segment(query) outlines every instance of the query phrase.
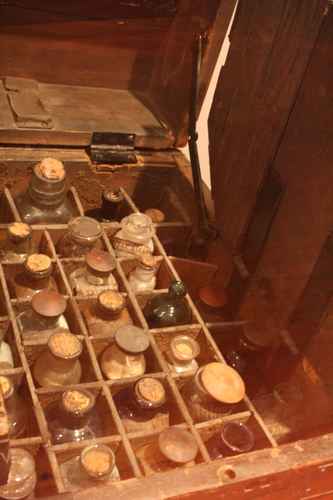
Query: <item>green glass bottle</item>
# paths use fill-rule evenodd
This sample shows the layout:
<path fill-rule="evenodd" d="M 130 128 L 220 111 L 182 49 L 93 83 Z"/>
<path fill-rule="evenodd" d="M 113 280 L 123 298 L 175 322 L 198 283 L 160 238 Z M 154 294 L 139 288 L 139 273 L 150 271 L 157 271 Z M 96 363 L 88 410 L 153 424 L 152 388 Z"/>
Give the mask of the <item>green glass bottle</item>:
<path fill-rule="evenodd" d="M 185 298 L 188 291 L 187 285 L 180 281 L 174 281 L 169 284 L 168 292 L 164 292 L 153 295 L 144 308 L 143 313 L 150 328 L 156 328 L 190 324 L 192 317 L 191 310 Z"/>

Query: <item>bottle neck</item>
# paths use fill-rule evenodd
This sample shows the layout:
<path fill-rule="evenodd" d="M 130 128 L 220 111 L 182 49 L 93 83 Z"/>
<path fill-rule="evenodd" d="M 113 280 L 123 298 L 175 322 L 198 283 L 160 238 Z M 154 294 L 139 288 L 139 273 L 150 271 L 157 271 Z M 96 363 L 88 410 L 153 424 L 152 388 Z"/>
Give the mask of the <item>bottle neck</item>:
<path fill-rule="evenodd" d="M 66 359 L 56 355 L 49 351 L 47 351 L 48 355 L 49 367 L 53 369 L 56 372 L 61 373 L 65 373 L 69 372 L 74 369 L 75 364 L 77 361 L 77 357 L 70 359 Z"/>
<path fill-rule="evenodd" d="M 39 331 L 42 330 L 48 330 L 56 328 L 58 325 L 60 316 L 52 317 L 45 317 L 37 313 L 37 312 L 33 310 L 33 328 Z"/>
<path fill-rule="evenodd" d="M 78 429 L 82 429 L 87 423 L 91 414 L 91 410 L 85 414 L 73 414 L 69 412 L 63 406 L 61 402 L 59 405 L 59 409 L 60 421 L 63 426 L 68 429 L 74 430 Z"/>
<path fill-rule="evenodd" d="M 27 190 L 28 195 L 33 202 L 35 204 L 44 208 L 53 208 L 59 205 L 64 201 L 66 180 L 64 175 L 62 179 L 56 180 L 47 180 L 37 175 L 35 171 L 34 171 L 29 183 L 28 192 Z"/>
<path fill-rule="evenodd" d="M 18 255 L 22 255 L 27 254 L 31 252 L 32 245 L 31 244 L 31 239 L 26 240 L 22 241 L 17 241 L 10 239 L 9 240 L 10 246 L 12 251 L 16 254 Z"/>
<path fill-rule="evenodd" d="M 93 270 L 87 266 L 86 269 L 87 270 L 86 274 L 86 278 L 89 284 L 95 286 L 107 285 L 111 273 L 100 272 Z"/>
<path fill-rule="evenodd" d="M 155 269 L 150 269 L 144 268 L 138 264 L 134 271 L 133 275 L 136 279 L 140 281 L 149 282 L 154 276 Z"/>

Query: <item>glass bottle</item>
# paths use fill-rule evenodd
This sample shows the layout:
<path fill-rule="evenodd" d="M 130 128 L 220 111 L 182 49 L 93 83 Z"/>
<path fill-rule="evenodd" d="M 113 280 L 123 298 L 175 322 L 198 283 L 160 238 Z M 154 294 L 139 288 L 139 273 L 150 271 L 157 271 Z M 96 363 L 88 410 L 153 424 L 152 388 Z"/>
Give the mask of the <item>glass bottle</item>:
<path fill-rule="evenodd" d="M 150 291 L 154 289 L 156 284 L 156 278 L 155 274 L 156 270 L 156 260 L 150 253 L 146 253 L 141 255 L 139 259 L 135 269 L 129 273 L 128 281 L 132 290 L 135 294 L 145 291 Z"/>
<path fill-rule="evenodd" d="M 50 336 L 47 346 L 47 351 L 41 354 L 34 365 L 33 374 L 35 379 L 41 387 L 49 387 L 75 384 L 79 383 L 81 376 L 81 367 L 79 357 L 82 351 L 82 345 L 80 339 L 69 332 L 56 332 Z"/>
<path fill-rule="evenodd" d="M 35 294 L 44 290 L 50 290 L 58 294 L 58 287 L 56 282 L 52 275 L 51 275 L 53 267 L 50 259 L 47 255 L 41 254 L 31 254 L 24 262 L 24 270 L 16 275 L 10 282 L 9 285 L 11 287 L 12 291 L 16 298 L 21 299 L 31 300 Z"/>
<path fill-rule="evenodd" d="M 8 343 L 3 340 L 3 332 L 1 328 L 0 329 L 0 369 L 5 369 L 14 367 L 14 361 L 11 348 Z"/>
<path fill-rule="evenodd" d="M 67 302 L 63 296 L 50 290 L 44 290 L 34 295 L 31 301 L 31 308 L 21 313 L 17 317 L 17 321 L 21 336 L 33 332 L 41 332 L 60 329 L 63 330 L 70 330 L 66 319 L 63 313 L 66 311 L 67 306 Z"/>
<path fill-rule="evenodd" d="M 60 464 L 59 468 L 63 481 L 66 490 L 73 492 L 90 488 L 100 485 L 106 485 L 120 480 L 119 472 L 117 468 L 114 453 L 110 448 L 102 444 L 91 444 L 83 449 L 80 455 L 72 458 Z"/>
<path fill-rule="evenodd" d="M 245 394 L 245 388 L 243 380 L 235 370 L 229 366 L 218 362 L 212 362 L 198 369 L 193 379 L 184 386 L 181 393 L 190 414 L 194 422 L 199 422 L 221 417 L 230 414 L 234 404 L 242 400 Z"/>
<path fill-rule="evenodd" d="M 214 460 L 224 457 L 236 455 L 247 452 L 253 447 L 254 441 L 254 436 L 252 431 L 245 423 L 236 420 L 232 421 L 227 421 L 222 425 L 219 433 L 210 437 L 205 444 L 211 459 Z"/>
<path fill-rule="evenodd" d="M 195 465 L 194 460 L 198 452 L 198 446 L 193 436 L 186 430 L 176 427 L 169 427 L 160 433 L 157 440 L 143 446 L 136 451 L 136 455 L 141 471 L 147 476 L 184 466 L 188 467 Z"/>
<path fill-rule="evenodd" d="M 19 500 L 27 497 L 32 493 L 36 486 L 37 478 L 34 459 L 30 453 L 23 449 L 17 448 L 11 448 L 9 452 L 10 460 L 10 466 L 8 480 L 5 485 L 0 486 L 0 497 L 9 500 Z"/>
<path fill-rule="evenodd" d="M 4 376 L 0 376 L 0 381 L 1 389 L 3 394 L 5 406 L 9 422 L 9 433 L 10 439 L 19 439 L 23 437 L 27 422 L 28 415 L 27 411 L 27 407 L 24 400 L 20 395 L 15 392 L 14 386 L 11 380 Z"/>
<path fill-rule="evenodd" d="M 183 282 L 177 281 L 172 281 L 169 286 L 168 292 L 164 292 L 153 295 L 148 301 L 143 309 L 143 313 L 150 328 L 155 328 L 182 325 L 190 323 L 192 318 L 191 310 L 185 298 L 188 291 L 187 287 Z"/>
<path fill-rule="evenodd" d="M 13 262 L 18 263 L 23 262 L 27 257 L 33 253 L 38 253 L 38 249 L 32 242 L 32 228 L 27 224 L 20 222 L 13 222 L 8 225 L 6 230 L 7 238 L 5 241 L 0 244 L 0 260 L 3 262 Z"/>
<path fill-rule="evenodd" d="M 97 301 L 82 310 L 82 315 L 87 326 L 88 331 L 91 336 L 104 335 L 113 335 L 122 325 L 130 325 L 133 323 L 126 306 L 126 296 L 119 292 L 110 290 L 101 292 L 98 296 Z"/>
<path fill-rule="evenodd" d="M 24 192 L 19 194 L 14 197 L 14 202 L 21 218 L 25 222 L 31 225 L 44 223 L 67 223 L 74 214 L 74 209 L 70 202 L 69 198 L 65 196 L 66 186 L 66 174 L 63 163 L 53 158 L 44 158 L 41 163 L 34 168 L 28 189 Z"/>
<path fill-rule="evenodd" d="M 68 223 L 68 227 L 69 231 L 64 235 L 62 237 L 59 242 L 59 253 L 62 258 L 68 258 L 83 257 L 94 249 L 103 250 L 103 245 L 101 240 L 102 232 L 102 227 L 99 222 L 92 218 L 83 216 L 79 216 L 71 219 Z"/>
<path fill-rule="evenodd" d="M 166 405 L 166 392 L 162 383 L 157 380 L 150 377 L 143 377 L 136 382 L 132 387 L 128 387 L 118 392 L 113 398 L 124 427 L 126 432 L 133 432 L 156 429 L 162 429 L 169 426 L 169 414 Z"/>
<path fill-rule="evenodd" d="M 69 283 L 73 291 L 77 295 L 95 295 L 104 289 L 118 290 L 118 285 L 116 280 L 112 273 L 116 266 L 116 260 L 113 256 L 106 252 L 101 250 L 93 250 L 85 256 L 85 266 L 78 269 L 71 273 L 69 277 Z"/>
<path fill-rule="evenodd" d="M 198 369 L 198 364 L 195 358 L 199 355 L 200 351 L 199 345 L 197 341 L 191 337 L 186 335 L 179 335 L 172 338 L 170 345 L 171 349 L 166 352 L 166 357 L 169 369 L 173 373 L 186 373 L 190 371 L 194 371 Z"/>
<path fill-rule="evenodd" d="M 139 213 L 133 213 L 121 220 L 121 230 L 117 232 L 113 240 L 113 244 L 117 257 L 123 257 L 127 258 L 135 256 L 139 256 L 143 253 L 153 253 L 154 249 L 154 244 L 152 238 L 155 233 L 155 228 L 151 219 L 147 215 L 137 212 Z"/>
<path fill-rule="evenodd" d="M 123 194 L 118 190 L 113 189 L 109 190 L 104 190 L 102 194 L 102 202 L 101 207 L 89 210 L 85 212 L 85 216 L 91 217 L 103 223 L 107 223 L 119 220 L 118 210 L 123 200 Z"/>
<path fill-rule="evenodd" d="M 95 397 L 89 390 L 81 389 L 68 389 L 62 393 L 60 400 L 49 404 L 44 410 L 45 416 L 51 436 L 51 441 L 53 445 L 76 441 L 77 442 L 88 439 L 93 439 L 102 436 L 100 421 L 95 406 Z"/>
<path fill-rule="evenodd" d="M 208 285 L 200 288 L 198 293 L 199 297 L 195 304 L 202 318 L 206 322 L 216 322 L 227 321 L 227 314 L 224 308 L 228 301 L 228 297 L 224 289 L 219 286 L 215 285 Z"/>
<path fill-rule="evenodd" d="M 149 341 L 148 336 L 142 329 L 132 325 L 124 325 L 117 330 L 115 334 L 115 342 L 103 354 L 101 360 L 101 367 L 104 374 L 108 379 L 115 379 L 126 378 L 143 375 L 145 373 L 146 363 L 143 353 L 149 346 Z"/>

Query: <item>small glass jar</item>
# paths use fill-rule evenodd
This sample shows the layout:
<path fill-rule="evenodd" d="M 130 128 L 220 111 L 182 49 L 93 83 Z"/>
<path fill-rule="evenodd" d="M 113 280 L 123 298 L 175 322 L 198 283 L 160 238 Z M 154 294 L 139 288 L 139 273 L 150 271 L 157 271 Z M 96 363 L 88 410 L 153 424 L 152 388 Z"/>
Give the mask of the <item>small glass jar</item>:
<path fill-rule="evenodd" d="M 118 285 L 116 280 L 112 273 L 116 266 L 116 259 L 107 252 L 99 250 L 93 250 L 85 256 L 85 267 L 81 267 L 69 275 L 69 283 L 73 291 L 77 295 L 82 295 L 86 296 L 91 295 L 95 295 L 103 290 L 109 289 L 112 290 L 118 290 Z"/>
<path fill-rule="evenodd" d="M 60 329 L 63 330 L 70 330 L 66 319 L 63 313 L 66 311 L 67 306 L 67 302 L 63 296 L 50 290 L 44 290 L 34 295 L 31 301 L 31 309 L 28 310 L 21 313 L 17 316 L 17 321 L 20 333 L 23 335 L 33 332 L 41 332 Z"/>
<path fill-rule="evenodd" d="M 10 439 L 19 439 L 23 437 L 26 428 L 28 416 L 27 407 L 24 400 L 20 395 L 15 392 L 14 386 L 11 380 L 4 376 L 0 376 L 0 384 L 4 399 L 5 406 L 8 418 L 9 424 L 9 435 Z"/>
<path fill-rule="evenodd" d="M 219 322 L 228 320 L 227 314 L 224 307 L 225 307 L 228 301 L 228 297 L 224 289 L 216 285 L 208 285 L 200 288 L 198 293 L 199 297 L 195 304 L 201 316 L 205 322 Z"/>
<path fill-rule="evenodd" d="M 101 240 L 102 232 L 102 227 L 99 222 L 92 218 L 83 216 L 79 216 L 71 219 L 68 223 L 69 232 L 62 236 L 59 242 L 59 253 L 62 258 L 71 258 L 82 257 L 94 250 L 103 250 L 103 245 Z"/>
<path fill-rule="evenodd" d="M 190 414 L 195 423 L 225 416 L 230 414 L 234 404 L 242 400 L 245 394 L 245 386 L 241 377 L 234 369 L 227 365 L 217 362 L 212 362 L 198 369 L 193 380 L 187 383 L 183 388 L 181 393 Z"/>
<path fill-rule="evenodd" d="M 38 249 L 32 242 L 32 228 L 28 224 L 20 222 L 13 222 L 8 225 L 6 230 L 7 238 L 5 241 L 0 244 L 0 261 L 5 262 L 13 262 L 17 263 L 24 262 L 28 256 L 34 253 L 38 253 Z"/>
<path fill-rule="evenodd" d="M 149 346 L 149 341 L 148 336 L 142 329 L 132 325 L 125 325 L 117 330 L 115 336 L 115 343 L 104 352 L 101 359 L 101 367 L 104 374 L 109 380 L 139 376 L 145 374 L 146 362 L 143 354 Z"/>
<path fill-rule="evenodd" d="M 136 382 L 132 387 L 128 387 L 118 392 L 113 398 L 123 425 L 126 432 L 134 432 L 158 429 L 163 429 L 169 426 L 169 413 L 166 406 L 166 392 L 162 383 L 157 380 L 150 377 L 143 377 Z"/>
<path fill-rule="evenodd" d="M 34 378 L 41 387 L 65 386 L 79 383 L 81 376 L 81 367 L 79 357 L 82 351 L 82 345 L 80 340 L 74 335 L 69 332 L 56 332 L 50 336 L 47 346 L 48 348 L 37 360 L 34 366 L 33 371 Z"/>
<path fill-rule="evenodd" d="M 195 372 L 198 368 L 198 364 L 195 359 L 199 355 L 200 351 L 199 345 L 197 341 L 191 337 L 186 335 L 179 335 L 172 338 L 170 346 L 172 348 L 166 352 L 166 357 L 169 369 L 173 373 L 187 373 L 194 370 Z"/>
<path fill-rule="evenodd" d="M 121 326 L 130 325 L 133 323 L 126 306 L 126 296 L 119 292 L 110 290 L 101 292 L 98 296 L 97 301 L 82 310 L 82 315 L 87 326 L 88 331 L 91 336 L 106 335 L 113 335 Z"/>
<path fill-rule="evenodd" d="M 195 461 L 198 451 L 198 446 L 193 436 L 186 430 L 176 427 L 169 427 L 161 432 L 158 437 L 158 440 L 145 445 L 137 450 L 136 455 L 142 473 L 148 476 L 152 475 L 156 473 L 174 469 L 178 467 L 187 466 L 187 467 L 195 465 Z"/>
<path fill-rule="evenodd" d="M 14 367 L 14 361 L 11 348 L 9 344 L 3 340 L 3 332 L 1 328 L 0 329 L 0 369 L 5 369 Z"/>
<path fill-rule="evenodd" d="M 19 194 L 14 197 L 14 201 L 22 221 L 26 222 L 30 224 L 65 223 L 74 215 L 74 209 L 69 200 L 65 195 L 66 187 L 66 174 L 63 163 L 53 158 L 44 158 L 41 163 L 34 168 L 27 191 Z"/>
<path fill-rule="evenodd" d="M 117 232 L 113 240 L 113 244 L 117 257 L 129 258 L 135 256 L 139 257 L 142 253 L 146 253 L 148 252 L 152 254 L 154 250 L 154 244 L 152 238 L 155 234 L 155 228 L 151 219 L 147 215 L 137 212 L 139 213 L 133 213 L 121 220 L 121 230 Z"/>
<path fill-rule="evenodd" d="M 101 485 L 105 485 L 120 481 L 120 476 L 117 468 L 114 453 L 110 448 L 102 444 L 91 444 L 83 449 L 80 456 L 74 457 L 60 464 L 59 468 L 63 481 L 66 490 L 74 492 L 91 488 Z"/>
<path fill-rule="evenodd" d="M 9 474 L 7 482 L 5 485 L 0 486 L 0 497 L 9 500 L 19 500 L 28 497 L 34 490 L 37 482 L 37 478 L 34 459 L 30 453 L 23 449 L 17 448 L 11 448 L 9 452 L 10 464 Z"/>
<path fill-rule="evenodd" d="M 164 292 L 153 295 L 148 301 L 143 309 L 143 313 L 150 328 L 157 328 L 182 325 L 191 323 L 192 316 L 190 308 L 185 298 L 188 291 L 187 287 L 183 282 L 177 281 L 172 281 L 169 286 L 168 292 Z"/>
<path fill-rule="evenodd" d="M 102 434 L 100 422 L 95 405 L 95 397 L 90 391 L 83 389 L 71 389 L 64 391 L 59 401 L 56 401 L 48 405 L 44 410 L 45 416 L 51 436 L 51 443 L 54 445 L 69 442 L 78 442 L 84 440 L 100 437 Z"/>
<path fill-rule="evenodd" d="M 103 223 L 107 223 L 119 220 L 118 210 L 120 206 L 123 201 L 123 194 L 118 190 L 112 189 L 110 190 L 104 190 L 102 194 L 102 202 L 101 207 L 89 210 L 85 212 L 85 216 L 91 217 Z"/>
<path fill-rule="evenodd" d="M 128 277 L 128 281 L 132 290 L 135 294 L 146 291 L 150 291 L 154 289 L 156 284 L 156 278 L 155 274 L 156 270 L 156 260 L 151 254 L 147 253 L 142 255 L 141 255 L 139 259 L 135 269 L 131 271 Z"/>
<path fill-rule="evenodd" d="M 247 452 L 253 447 L 254 441 L 254 436 L 252 431 L 245 423 L 234 420 L 225 422 L 221 427 L 219 434 L 214 434 L 205 444 L 211 459 L 215 460 L 223 457 L 232 456 Z"/>
<path fill-rule="evenodd" d="M 31 300 L 35 294 L 44 290 L 49 290 L 58 293 L 58 287 L 56 282 L 52 275 L 51 275 L 53 267 L 50 259 L 47 255 L 41 254 L 31 254 L 24 262 L 24 270 L 16 275 L 13 279 L 11 279 L 9 284 L 16 298 L 21 299 Z"/>

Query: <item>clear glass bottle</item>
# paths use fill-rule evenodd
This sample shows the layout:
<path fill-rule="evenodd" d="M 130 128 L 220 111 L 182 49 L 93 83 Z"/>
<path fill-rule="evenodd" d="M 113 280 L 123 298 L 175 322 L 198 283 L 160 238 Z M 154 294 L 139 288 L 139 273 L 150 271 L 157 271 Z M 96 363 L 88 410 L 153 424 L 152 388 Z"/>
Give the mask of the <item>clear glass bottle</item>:
<path fill-rule="evenodd" d="M 141 255 L 139 259 L 135 269 L 131 271 L 128 277 L 128 281 L 132 290 L 135 294 L 146 291 L 149 291 L 154 289 L 156 285 L 156 278 L 155 274 L 156 270 L 156 260 L 151 254 L 147 253 Z"/>
<path fill-rule="evenodd" d="M 71 388 L 63 392 L 60 400 L 49 404 L 44 410 L 45 416 L 51 436 L 51 442 L 53 445 L 76 441 L 77 442 L 88 439 L 93 439 L 102 436 L 100 421 L 95 406 L 95 397 L 91 392 L 85 389 L 75 389 Z"/>
<path fill-rule="evenodd" d="M 228 316 L 225 307 L 228 301 L 228 297 L 225 291 L 222 287 L 215 285 L 207 285 L 199 289 L 198 295 L 198 299 L 195 304 L 201 316 L 205 322 L 220 322 L 228 320 Z"/>
<path fill-rule="evenodd" d="M 24 270 L 12 278 L 9 283 L 9 286 L 14 296 L 19 299 L 31 300 L 35 294 L 44 290 L 50 290 L 58 294 L 58 287 L 56 282 L 52 275 L 51 275 L 53 267 L 50 259 L 47 255 L 41 254 L 31 254 L 24 262 Z"/>
<path fill-rule="evenodd" d="M 101 485 L 106 485 L 120 480 L 119 472 L 117 468 L 114 453 L 110 448 L 102 444 L 91 444 L 83 449 L 80 455 L 72 458 L 60 464 L 59 468 L 63 481 L 66 490 L 74 492 L 91 488 Z"/>
<path fill-rule="evenodd" d="M 97 301 L 82 310 L 82 315 L 87 326 L 88 331 L 90 336 L 107 335 L 113 335 L 122 326 L 127 325 L 131 325 L 133 322 L 126 306 L 126 296 L 117 291 L 110 290 L 101 292 L 98 296 Z"/>
<path fill-rule="evenodd" d="M 146 367 L 146 362 L 143 354 L 149 345 L 148 335 L 142 329 L 132 325 L 124 325 L 116 331 L 114 344 L 109 347 L 103 354 L 101 360 L 101 367 L 104 374 L 109 380 L 132 377 L 144 375 Z"/>
<path fill-rule="evenodd" d="M 3 340 L 3 332 L 1 328 L 0 329 L 0 369 L 5 369 L 14 367 L 14 361 L 11 348 L 9 344 Z"/>
<path fill-rule="evenodd" d="M 116 260 L 113 256 L 106 252 L 101 250 L 93 250 L 85 256 L 85 266 L 78 269 L 69 275 L 69 283 L 73 291 L 77 295 L 95 295 L 105 289 L 118 290 L 118 285 L 116 280 L 112 273 L 116 266 Z"/>
<path fill-rule="evenodd" d="M 6 231 L 7 239 L 0 244 L 0 261 L 5 262 L 13 262 L 17 263 L 24 262 L 28 256 L 34 253 L 38 253 L 38 248 L 32 243 L 32 228 L 27 224 L 20 222 L 13 222 L 8 225 Z"/>
<path fill-rule="evenodd" d="M 169 427 L 169 413 L 166 404 L 166 392 L 162 383 L 156 379 L 149 377 L 143 377 L 136 382 L 132 387 L 128 387 L 118 392 L 113 398 L 123 425 L 126 432 L 133 432 L 157 429 L 163 429 Z"/>
<path fill-rule="evenodd" d="M 25 222 L 31 225 L 45 223 L 67 223 L 74 214 L 74 209 L 69 200 L 65 195 L 66 187 L 66 174 L 63 163 L 53 158 L 44 158 L 41 163 L 34 168 L 32 176 L 30 180 L 28 189 L 24 192 L 19 194 L 14 197 L 14 202 L 21 218 Z"/>
<path fill-rule="evenodd" d="M 41 354 L 35 363 L 33 370 L 34 378 L 41 387 L 48 387 L 78 384 L 80 380 L 82 372 L 79 357 L 82 351 L 82 345 L 80 339 L 69 332 L 56 332 L 50 336 L 47 346 L 47 351 Z"/>
<path fill-rule="evenodd" d="M 171 349 L 166 352 L 166 357 L 169 369 L 173 373 L 187 373 L 190 371 L 196 371 L 198 368 L 198 364 L 195 358 L 199 355 L 200 351 L 200 347 L 197 341 L 191 337 L 186 335 L 179 335 L 172 338 L 170 345 Z"/>
<path fill-rule="evenodd" d="M 152 254 L 154 250 L 154 244 L 152 238 L 155 234 L 155 228 L 151 219 L 147 215 L 137 212 L 139 213 L 133 213 L 121 220 L 121 230 L 117 232 L 113 240 L 113 244 L 117 257 L 122 257 L 127 258 L 140 255 L 148 252 Z"/>
<path fill-rule="evenodd" d="M 198 451 L 198 446 L 193 436 L 186 430 L 176 427 L 169 427 L 161 432 L 156 440 L 143 446 L 136 451 L 136 456 L 142 473 L 147 476 L 184 466 L 188 467 L 195 465 L 195 461 Z"/>
<path fill-rule="evenodd" d="M 68 227 L 69 231 L 60 239 L 58 247 L 59 253 L 62 258 L 68 258 L 83 257 L 94 249 L 99 250 L 103 250 L 103 245 L 101 240 L 102 232 L 102 227 L 99 222 L 92 218 L 83 216 L 79 216 L 71 219 L 68 223 Z"/>
<path fill-rule="evenodd" d="M 235 420 L 233 421 L 227 421 L 222 425 L 219 433 L 212 436 L 206 441 L 205 445 L 212 460 L 215 460 L 223 457 L 232 456 L 247 452 L 253 447 L 254 441 L 254 436 L 252 431 L 245 423 Z"/>
<path fill-rule="evenodd" d="M 0 381 L 1 389 L 3 394 L 5 406 L 9 422 L 9 435 L 10 439 L 19 439 L 23 437 L 24 433 L 27 423 L 28 415 L 26 403 L 20 395 L 16 393 L 14 386 L 12 382 L 9 378 L 4 376 L 0 376 Z"/>
<path fill-rule="evenodd" d="M 187 324 L 191 323 L 192 316 L 190 308 L 185 298 L 188 291 L 187 287 L 183 282 L 177 281 L 172 281 L 169 286 L 168 292 L 164 292 L 153 295 L 148 301 L 143 309 L 143 313 L 150 328 L 157 328 Z"/>
<path fill-rule="evenodd" d="M 118 210 L 123 200 L 123 194 L 118 190 L 113 189 L 109 190 L 104 190 L 102 194 L 102 202 L 101 207 L 89 210 L 85 212 L 85 216 L 91 217 L 103 223 L 107 223 L 119 220 Z"/>
<path fill-rule="evenodd" d="M 34 295 L 31 301 L 31 308 L 21 313 L 17 317 L 17 321 L 20 333 L 23 335 L 34 332 L 41 332 L 53 330 L 70 330 L 66 319 L 64 313 L 67 307 L 67 302 L 63 296 L 50 290 L 44 290 Z"/>
<path fill-rule="evenodd" d="M 11 460 L 7 484 L 0 486 L 0 497 L 9 500 L 19 500 L 28 497 L 34 490 L 37 482 L 37 478 L 34 459 L 30 453 L 23 449 L 17 448 L 11 448 L 9 452 Z"/>
<path fill-rule="evenodd" d="M 192 418 L 195 423 L 221 417 L 230 414 L 234 404 L 242 400 L 245 394 L 245 386 L 241 377 L 234 369 L 227 365 L 217 362 L 212 362 L 198 369 L 193 379 L 184 386 L 181 393 L 185 403 Z"/>

